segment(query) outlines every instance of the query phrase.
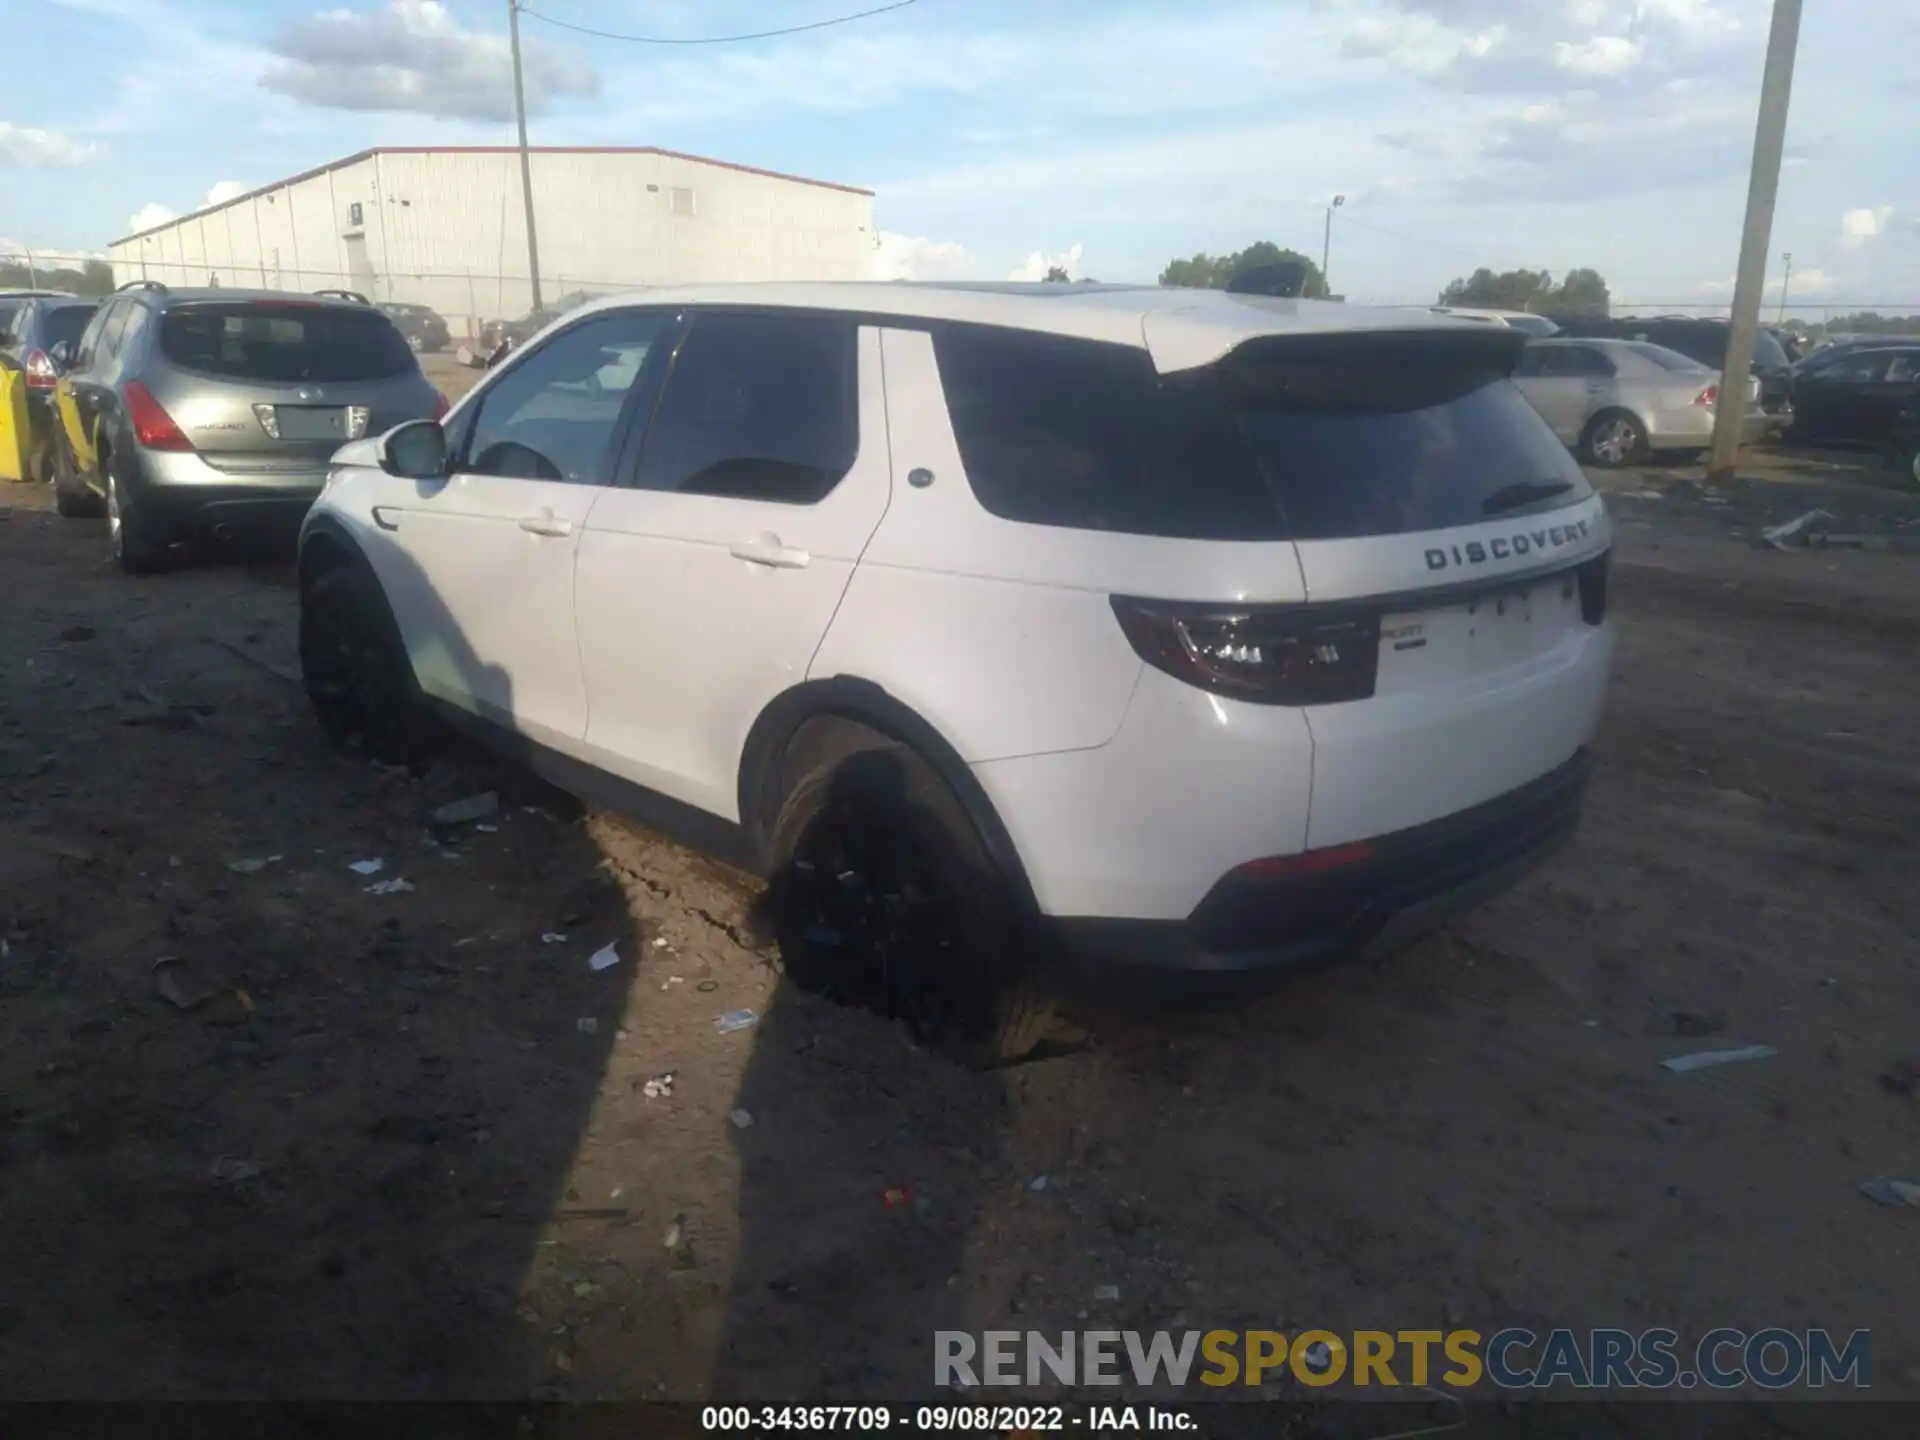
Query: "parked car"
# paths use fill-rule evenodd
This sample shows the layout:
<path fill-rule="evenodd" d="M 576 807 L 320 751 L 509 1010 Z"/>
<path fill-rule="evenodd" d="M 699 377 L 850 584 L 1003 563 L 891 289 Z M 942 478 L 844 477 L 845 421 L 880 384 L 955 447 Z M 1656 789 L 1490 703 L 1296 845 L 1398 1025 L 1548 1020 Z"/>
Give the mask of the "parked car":
<path fill-rule="evenodd" d="M 1583 337 L 1643 340 L 1679 352 L 1715 370 L 1723 369 L 1730 330 L 1726 320 L 1683 316 L 1622 318 L 1586 323 L 1569 330 Z M 1759 405 L 1778 425 L 1790 420 L 1793 408 L 1793 373 L 1786 353 L 1770 333 L 1760 327 L 1754 335 L 1751 370 L 1761 381 Z"/>
<path fill-rule="evenodd" d="M 26 447 L 31 479 L 45 481 L 51 478 L 52 444 L 55 426 L 52 398 L 62 366 L 57 356 L 69 355 L 99 304 L 98 300 L 57 293 L 47 293 L 24 296 L 0 296 L 0 350 L 18 362 L 25 379 L 29 427 Z"/>
<path fill-rule="evenodd" d="M 592 292 L 575 291 L 546 302 L 540 307 L 515 320 L 494 320 L 482 325 L 473 351 L 482 361 L 490 363 L 490 357 L 506 353 L 523 344 L 555 320 L 600 297 Z"/>
<path fill-rule="evenodd" d="M 428 306 L 402 303 L 386 303 L 379 307 L 393 322 L 411 349 L 418 353 L 438 352 L 447 346 L 452 336 L 446 319 Z"/>
<path fill-rule="evenodd" d="M 169 561 L 177 545 L 196 539 L 239 540 L 291 535 L 324 482 L 328 458 L 345 441 L 445 411 L 445 400 L 427 381 L 390 319 L 358 302 L 219 288 L 177 290 L 145 280 L 120 289 L 91 319 L 58 383 L 54 478 L 59 513 L 71 516 L 106 513 L 114 556 L 128 572 L 150 571 Z"/>
<path fill-rule="evenodd" d="M 1913 487 L 1920 490 L 1920 398 L 1907 405 L 1895 422 L 1887 449 L 1887 462 Z"/>
<path fill-rule="evenodd" d="M 1793 364 L 1792 369 L 1797 381 L 1799 377 L 1825 367 L 1846 356 L 1865 350 L 1916 345 L 1920 343 L 1920 336 L 1884 336 L 1840 339 L 1807 353 Z"/>
<path fill-rule="evenodd" d="M 1498 324 L 1521 331 L 1530 336 L 1544 338 L 1559 334 L 1562 327 L 1550 318 L 1528 312 L 1453 306 L 1433 306 L 1433 311 L 1438 314 Z"/>
<path fill-rule="evenodd" d="M 1529 342 L 1514 369 L 1514 383 L 1555 432 L 1586 463 L 1609 468 L 1639 463 L 1653 453 L 1699 451 L 1710 447 L 1722 375 L 1687 356 L 1648 342 L 1558 338 Z M 1749 381 L 1750 409 L 1742 422 L 1746 440 L 1759 438 L 1767 423 L 1757 406 L 1761 383 L 1756 376 Z"/>
<path fill-rule="evenodd" d="M 1793 439 L 1886 444 L 1902 412 L 1920 395 L 1920 342 L 1903 345 L 1858 347 L 1843 353 L 1827 364 L 1804 372 L 1797 378 Z"/>
<path fill-rule="evenodd" d="M 1574 825 L 1609 671 L 1608 516 L 1580 470 L 1507 378 L 1524 336 L 1412 312 L 1146 287 L 952 287 L 873 283 L 680 287 L 592 304 L 494 369 L 441 423 L 417 422 L 343 448 L 304 529 L 299 565 L 303 670 L 320 722 L 335 740 L 392 761 L 419 757 L 443 716 L 524 756 L 544 773 L 771 877 L 770 922 L 796 982 L 874 995 L 925 1033 L 975 1058 L 1016 1054 L 1033 1043 L 1053 961 L 1088 976 L 1257 974 L 1404 939 L 1508 883 Z"/>

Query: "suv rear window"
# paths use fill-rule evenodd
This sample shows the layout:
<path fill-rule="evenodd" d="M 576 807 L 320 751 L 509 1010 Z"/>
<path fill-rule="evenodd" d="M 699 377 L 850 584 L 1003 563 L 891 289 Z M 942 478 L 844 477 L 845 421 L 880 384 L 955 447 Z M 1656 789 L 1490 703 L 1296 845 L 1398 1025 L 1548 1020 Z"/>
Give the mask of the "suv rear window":
<path fill-rule="evenodd" d="M 51 307 L 44 314 L 44 342 L 48 348 L 62 342 L 75 346 L 98 307 L 90 305 Z"/>
<path fill-rule="evenodd" d="M 967 477 L 986 510 L 1013 521 L 1168 537 L 1224 540 L 1327 539 L 1427 531 L 1559 508 L 1592 494 L 1576 463 L 1507 377 L 1517 336 L 1503 328 L 1432 336 L 1344 335 L 1252 342 L 1215 366 L 1162 378 L 1143 349 L 974 327 L 950 327 L 935 333 L 936 353 Z M 1521 485 L 1537 497 L 1514 504 Z"/>
<path fill-rule="evenodd" d="M 281 383 L 366 381 L 402 375 L 416 365 L 411 352 L 389 318 L 369 309 L 267 302 L 191 304 L 166 310 L 160 326 L 160 349 L 169 361 L 184 368 L 216 376 Z"/>

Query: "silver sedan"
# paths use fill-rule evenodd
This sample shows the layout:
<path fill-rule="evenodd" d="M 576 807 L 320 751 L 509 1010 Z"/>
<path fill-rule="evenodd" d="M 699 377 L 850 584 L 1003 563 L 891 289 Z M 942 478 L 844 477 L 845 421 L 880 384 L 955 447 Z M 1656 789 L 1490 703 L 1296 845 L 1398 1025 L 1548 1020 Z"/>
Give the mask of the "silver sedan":
<path fill-rule="evenodd" d="M 1721 373 L 1667 348 L 1644 341 L 1554 338 L 1529 342 L 1512 374 L 1516 385 L 1557 434 L 1585 463 L 1612 468 L 1639 462 L 1653 452 L 1700 451 L 1710 447 Z M 1751 377 L 1743 440 L 1759 439 L 1767 422 L 1759 407 L 1759 380 Z"/>

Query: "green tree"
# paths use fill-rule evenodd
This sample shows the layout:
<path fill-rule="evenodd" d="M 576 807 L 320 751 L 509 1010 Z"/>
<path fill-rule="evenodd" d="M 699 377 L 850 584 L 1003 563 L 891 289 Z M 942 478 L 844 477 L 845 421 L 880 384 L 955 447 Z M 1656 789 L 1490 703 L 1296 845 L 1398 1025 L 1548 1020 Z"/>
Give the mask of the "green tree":
<path fill-rule="evenodd" d="M 114 289 L 111 267 L 100 260 L 87 260 L 80 269 L 37 262 L 30 267 L 23 256 L 14 256 L 0 263 L 0 289 L 37 289 L 69 292 L 82 295 L 107 295 Z"/>
<path fill-rule="evenodd" d="M 1569 271 L 1557 287 L 1550 272 L 1521 269 L 1498 273 L 1481 266 L 1465 279 L 1454 279 L 1437 300 L 1440 305 L 1528 311 L 1550 315 L 1581 316 L 1606 316 L 1610 309 L 1610 293 L 1604 278 L 1592 268 L 1577 268 Z"/>
<path fill-rule="evenodd" d="M 1072 277 L 1064 267 L 1056 264 L 1049 267 L 1044 277 L 1044 282 L 1055 283 L 1063 283 L 1070 282 Z"/>
<path fill-rule="evenodd" d="M 1298 251 L 1281 247 L 1269 241 L 1259 241 L 1238 252 L 1217 256 L 1200 253 L 1189 258 L 1172 260 L 1159 275 L 1159 283 L 1163 286 L 1224 289 L 1234 278 L 1246 271 L 1264 266 L 1285 263 L 1299 264 L 1305 268 L 1306 276 L 1303 294 L 1309 298 L 1324 298 L 1329 294 L 1326 282 L 1317 264 Z"/>

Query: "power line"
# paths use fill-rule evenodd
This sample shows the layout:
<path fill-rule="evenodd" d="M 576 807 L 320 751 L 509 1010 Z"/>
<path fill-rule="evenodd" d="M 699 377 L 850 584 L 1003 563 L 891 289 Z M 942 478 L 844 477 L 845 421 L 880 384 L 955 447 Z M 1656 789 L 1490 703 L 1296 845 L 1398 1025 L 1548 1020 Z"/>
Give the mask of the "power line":
<path fill-rule="evenodd" d="M 702 45 L 732 43 L 780 37 L 838 26 L 906 8 L 919 0 L 896 0 L 889 4 L 816 22 L 758 32 L 723 36 L 688 38 L 642 36 L 604 31 L 555 18 L 521 5 L 520 13 L 561 29 L 602 39 L 652 45 Z"/>

